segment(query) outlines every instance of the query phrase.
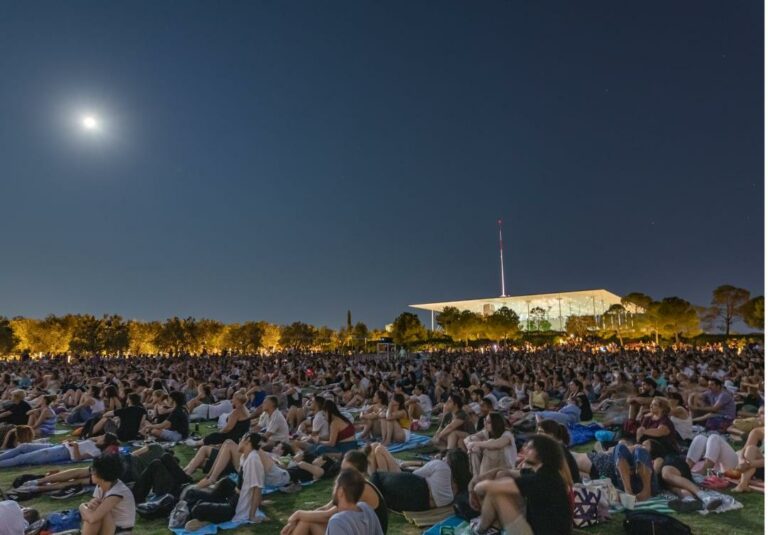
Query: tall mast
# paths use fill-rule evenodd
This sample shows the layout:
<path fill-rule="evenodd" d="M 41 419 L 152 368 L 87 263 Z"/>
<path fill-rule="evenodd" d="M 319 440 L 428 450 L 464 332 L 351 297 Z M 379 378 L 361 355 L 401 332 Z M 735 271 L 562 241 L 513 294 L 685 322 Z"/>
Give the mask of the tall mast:
<path fill-rule="evenodd" d="M 506 297 L 505 286 L 504 268 L 503 255 L 503 247 L 502 224 L 502 218 L 498 219 L 499 237 L 500 268 L 501 290 L 501 297 Z"/>

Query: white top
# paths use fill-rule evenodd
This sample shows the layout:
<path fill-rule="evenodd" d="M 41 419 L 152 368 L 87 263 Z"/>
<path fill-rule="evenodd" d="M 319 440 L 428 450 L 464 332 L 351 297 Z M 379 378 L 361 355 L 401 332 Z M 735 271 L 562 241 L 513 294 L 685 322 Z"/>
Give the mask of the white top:
<path fill-rule="evenodd" d="M 320 411 L 314 415 L 312 422 L 312 434 L 318 434 L 321 440 L 327 440 L 329 436 L 329 426 L 326 415 L 324 411 Z"/>
<path fill-rule="evenodd" d="M 280 441 L 288 441 L 290 433 L 289 427 L 285 418 L 279 410 L 275 410 L 268 418 L 265 432 L 271 433 L 270 440 L 271 442 Z"/>
<path fill-rule="evenodd" d="M 436 507 L 443 507 L 452 503 L 454 499 L 452 487 L 452 474 L 449 466 L 444 460 L 432 460 L 412 473 L 426 479 L 430 492 Z"/>
<path fill-rule="evenodd" d="M 102 413 L 105 411 L 105 404 L 103 400 L 94 398 L 93 400 L 93 404 L 91 405 L 91 409 L 93 414 Z"/>
<path fill-rule="evenodd" d="M 78 447 L 81 459 L 92 458 L 97 458 L 101 456 L 101 450 L 96 445 L 94 441 L 86 439 L 86 440 L 74 442 L 78 445 Z M 73 461 L 76 461 L 74 453 L 74 447 L 69 444 L 68 442 L 63 443 L 69 452 L 70 456 Z"/>
<path fill-rule="evenodd" d="M 428 395 L 424 394 L 420 394 L 422 395 L 417 396 L 418 401 L 421 408 L 422 412 L 429 415 L 433 411 L 433 406 L 431 400 Z"/>
<path fill-rule="evenodd" d="M 504 452 L 504 456 L 508 467 L 513 469 L 516 465 L 517 459 L 517 452 L 515 440 L 513 433 L 508 430 L 503 433 L 501 438 L 509 438 L 509 444 L 503 448 Z"/>
<path fill-rule="evenodd" d="M 27 521 L 24 519 L 22 509 L 16 501 L 10 500 L 0 501 L 0 518 L 3 522 L 0 522 L 0 535 L 23 535 L 24 531 L 29 527 Z"/>
<path fill-rule="evenodd" d="M 239 496 L 233 521 L 247 521 L 252 520 L 249 516 L 250 508 L 253 492 L 256 487 L 263 489 L 265 485 L 265 477 L 263 465 L 259 456 L 258 451 L 252 450 L 245 459 L 241 459 L 242 480 L 243 481 Z"/>
<path fill-rule="evenodd" d="M 692 416 L 689 414 L 688 418 L 684 419 L 681 419 L 673 415 L 668 416 L 674 425 L 676 431 L 680 436 L 684 440 L 692 440 L 694 435 L 693 430 L 693 425 Z"/>
<path fill-rule="evenodd" d="M 135 525 L 136 509 L 134 497 L 131 491 L 121 480 L 117 480 L 113 486 L 103 495 L 101 487 L 97 485 L 92 497 L 103 500 L 114 495 L 120 499 L 111 511 L 112 516 L 118 528 L 131 528 Z"/>

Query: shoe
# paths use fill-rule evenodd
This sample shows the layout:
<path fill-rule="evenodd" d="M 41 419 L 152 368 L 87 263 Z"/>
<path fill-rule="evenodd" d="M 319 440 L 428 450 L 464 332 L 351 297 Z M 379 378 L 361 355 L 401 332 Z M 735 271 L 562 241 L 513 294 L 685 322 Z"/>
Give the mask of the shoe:
<path fill-rule="evenodd" d="M 176 498 L 171 494 L 165 494 L 152 501 L 139 504 L 136 507 L 136 512 L 144 519 L 150 520 L 165 517 L 169 515 L 176 505 Z"/>
<path fill-rule="evenodd" d="M 184 526 L 185 531 L 192 532 L 196 531 L 209 524 L 209 522 L 202 521 L 197 519 L 194 519 L 187 522 Z"/>
<path fill-rule="evenodd" d="M 82 495 L 88 492 L 86 488 L 81 485 L 74 485 L 60 490 L 53 493 L 49 495 L 52 499 L 61 500 L 67 499 L 72 497 Z"/>
<path fill-rule="evenodd" d="M 24 532 L 24 535 L 37 535 L 47 526 L 47 521 L 44 517 L 31 524 Z"/>
<path fill-rule="evenodd" d="M 723 503 L 722 499 L 715 497 L 706 497 L 701 501 L 704 509 L 710 512 L 715 510 L 719 508 Z"/>
<path fill-rule="evenodd" d="M 297 493 L 302 490 L 302 486 L 299 482 L 295 482 L 287 485 L 283 487 L 279 488 L 279 492 L 287 494 L 292 494 Z"/>
<path fill-rule="evenodd" d="M 698 511 L 702 509 L 702 501 L 697 499 L 687 498 L 684 499 L 676 498 L 668 502 L 669 507 L 678 512 L 684 513 L 688 513 Z"/>

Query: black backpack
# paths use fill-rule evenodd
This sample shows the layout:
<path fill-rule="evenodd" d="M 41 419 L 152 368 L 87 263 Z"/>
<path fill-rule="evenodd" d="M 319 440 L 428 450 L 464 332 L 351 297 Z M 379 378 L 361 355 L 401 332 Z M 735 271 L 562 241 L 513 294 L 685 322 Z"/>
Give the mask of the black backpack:
<path fill-rule="evenodd" d="M 623 524 L 625 532 L 630 535 L 691 535 L 692 532 L 690 527 L 667 514 L 651 511 L 626 511 Z"/>

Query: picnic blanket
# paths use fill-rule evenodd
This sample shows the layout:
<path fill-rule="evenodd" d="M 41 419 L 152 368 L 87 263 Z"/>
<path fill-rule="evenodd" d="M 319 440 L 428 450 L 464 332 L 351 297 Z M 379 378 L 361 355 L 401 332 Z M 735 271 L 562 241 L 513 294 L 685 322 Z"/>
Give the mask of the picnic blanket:
<path fill-rule="evenodd" d="M 743 508 L 743 504 L 735 499 L 733 496 L 724 494 L 713 490 L 704 490 L 700 493 L 709 498 L 718 498 L 723 502 L 718 508 L 711 511 L 704 509 L 697 511 L 700 515 L 707 515 L 711 513 L 721 513 L 736 510 Z"/>
<path fill-rule="evenodd" d="M 441 522 L 454 515 L 453 505 L 448 505 L 448 506 L 432 509 L 425 511 L 412 512 L 404 511 L 402 513 L 406 520 L 417 527 L 424 528 L 429 527 Z"/>
<path fill-rule="evenodd" d="M 588 443 L 595 440 L 595 432 L 605 429 L 600 425 L 594 422 L 586 425 L 576 423 L 568 425 L 568 430 L 571 437 L 570 447 Z"/>
<path fill-rule="evenodd" d="M 262 495 L 266 495 L 274 493 L 279 491 L 280 487 L 265 486 L 263 490 L 262 491 Z M 314 480 L 311 481 L 303 482 L 300 484 L 303 486 L 308 486 L 314 484 Z"/>
<path fill-rule="evenodd" d="M 414 433 L 411 433 L 408 441 L 403 443 L 391 443 L 387 448 L 390 453 L 396 453 L 409 450 L 414 449 L 427 444 L 431 441 L 431 437 Z"/>
<path fill-rule="evenodd" d="M 668 503 L 669 501 L 667 497 L 660 495 L 641 502 L 637 502 L 632 510 L 639 511 L 651 511 L 670 514 L 677 513 L 669 507 Z M 610 509 L 611 513 L 627 510 L 620 504 L 612 504 Z"/>
<path fill-rule="evenodd" d="M 209 524 L 204 526 L 198 530 L 194 531 L 188 531 L 182 528 L 171 529 L 171 531 L 178 535 L 211 535 L 216 533 L 220 529 L 225 530 L 234 529 L 246 524 L 256 524 L 248 521 L 229 521 L 217 524 Z M 266 520 L 266 515 L 259 509 L 256 515 L 263 520 Z"/>
<path fill-rule="evenodd" d="M 440 535 L 440 531 L 443 526 L 449 527 L 453 527 L 457 533 L 462 526 L 463 528 L 462 524 L 467 524 L 466 521 L 455 515 L 453 515 L 442 521 L 434 525 L 428 529 L 424 531 L 422 535 Z"/>

